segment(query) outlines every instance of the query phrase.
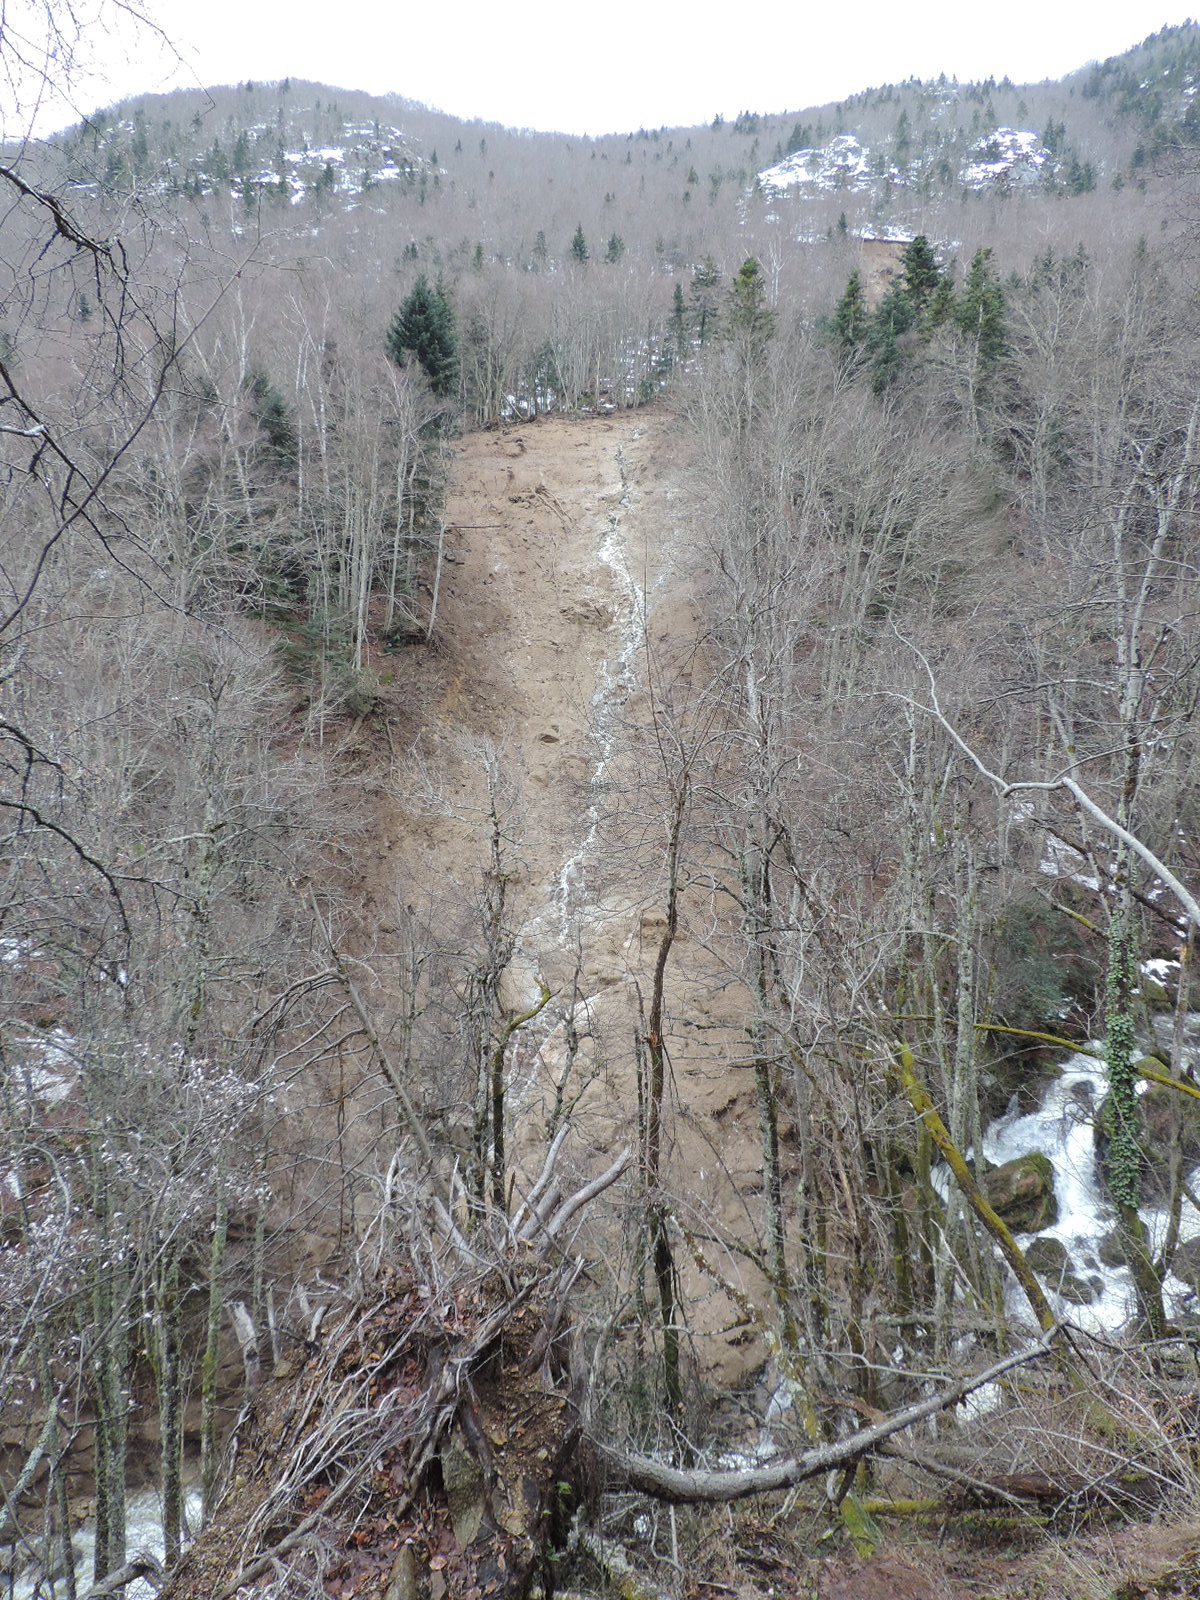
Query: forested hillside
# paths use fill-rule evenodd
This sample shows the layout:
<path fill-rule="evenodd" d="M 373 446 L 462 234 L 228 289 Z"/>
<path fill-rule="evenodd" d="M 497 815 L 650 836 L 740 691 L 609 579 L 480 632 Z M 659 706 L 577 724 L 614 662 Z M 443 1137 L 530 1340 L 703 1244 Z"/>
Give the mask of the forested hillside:
<path fill-rule="evenodd" d="M 463 123 L 416 105 L 292 80 L 141 99 L 4 153 L 0 294 L 0 889 L 0 1537 L 16 1596 L 601 1595 L 1124 1596 L 1197 1592 L 1196 1298 L 1200 1291 L 1200 1019 L 1191 972 L 1200 905 L 1197 798 L 1200 127 L 1200 29 L 1188 24 L 1055 84 L 889 84 L 835 105 L 586 139 Z"/>

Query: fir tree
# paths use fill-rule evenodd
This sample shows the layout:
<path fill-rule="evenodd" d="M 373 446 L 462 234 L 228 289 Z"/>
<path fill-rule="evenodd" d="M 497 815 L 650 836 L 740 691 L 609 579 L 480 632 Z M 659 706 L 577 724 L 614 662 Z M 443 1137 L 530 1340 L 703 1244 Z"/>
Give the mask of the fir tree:
<path fill-rule="evenodd" d="M 688 346 L 688 336 L 685 305 L 681 283 L 675 282 L 671 319 L 672 334 L 677 357 L 682 357 Z"/>
<path fill-rule="evenodd" d="M 572 259 L 581 264 L 586 264 L 589 259 L 589 253 L 583 228 L 581 223 L 578 223 L 570 248 Z"/>
<path fill-rule="evenodd" d="M 926 315 L 928 327 L 933 330 L 954 319 L 957 310 L 952 280 L 943 274 L 928 304 Z"/>
<path fill-rule="evenodd" d="M 984 373 L 993 370 L 1007 353 L 1007 341 L 1004 325 L 1004 306 L 1003 291 L 994 267 L 991 248 L 981 248 L 976 251 L 969 269 L 957 320 L 964 334 L 975 341 L 979 366 Z"/>
<path fill-rule="evenodd" d="M 296 432 L 284 398 L 267 373 L 260 369 L 254 369 L 248 376 L 244 384 L 250 395 L 250 408 L 255 421 L 267 439 L 271 452 L 281 464 L 294 464 L 297 458 L 298 444 Z"/>
<path fill-rule="evenodd" d="M 761 339 L 771 332 L 773 318 L 765 303 L 766 290 L 759 262 L 751 256 L 743 262 L 732 285 L 730 319 L 731 327 L 742 330 Z"/>
<path fill-rule="evenodd" d="M 431 288 L 425 275 L 421 275 L 393 319 L 387 335 L 388 352 L 402 365 L 405 355 L 411 353 L 426 373 L 435 394 L 445 395 L 453 389 L 458 377 L 457 337 L 452 308 L 441 284 Z"/>
<path fill-rule="evenodd" d="M 915 325 L 917 318 L 916 309 L 902 281 L 898 280 L 892 283 L 870 322 L 866 340 L 872 368 L 872 385 L 876 395 L 881 394 L 899 377 L 907 362 L 907 354 L 900 341 Z"/>
<path fill-rule="evenodd" d="M 722 274 L 710 254 L 693 271 L 691 290 L 696 325 L 700 344 L 703 345 L 716 329 L 718 319 L 717 306 L 717 294 Z"/>
<path fill-rule="evenodd" d="M 906 246 L 902 259 L 903 281 L 904 289 L 916 309 L 921 311 L 937 289 L 941 276 L 934 251 L 926 236 L 918 235 Z"/>
<path fill-rule="evenodd" d="M 605 259 L 608 264 L 616 264 L 625 252 L 625 244 L 622 238 L 614 231 L 610 237 L 606 250 Z"/>
<path fill-rule="evenodd" d="M 845 357 L 850 358 L 855 354 L 865 338 L 868 322 L 868 315 L 859 272 L 855 269 L 851 274 L 845 290 L 832 319 L 832 332 Z"/>

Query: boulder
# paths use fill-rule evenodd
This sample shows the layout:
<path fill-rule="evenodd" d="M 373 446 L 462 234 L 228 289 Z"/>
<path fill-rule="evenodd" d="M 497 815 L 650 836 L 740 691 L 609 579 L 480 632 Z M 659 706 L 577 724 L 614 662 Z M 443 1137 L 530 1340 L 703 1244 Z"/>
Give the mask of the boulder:
<path fill-rule="evenodd" d="M 1067 1273 L 1059 1280 L 1051 1285 L 1061 1298 L 1075 1305 L 1085 1305 L 1091 1303 L 1103 1289 L 1103 1280 L 1096 1275 L 1086 1279 L 1077 1274 Z"/>
<path fill-rule="evenodd" d="M 1170 1269 L 1174 1275 L 1200 1293 L 1200 1237 L 1195 1237 L 1184 1241 L 1178 1246 Z"/>
<path fill-rule="evenodd" d="M 1076 1268 L 1065 1246 L 1057 1238 L 1042 1236 L 1034 1240 L 1025 1251 L 1025 1258 L 1032 1270 L 1042 1277 L 1057 1278 L 1064 1270 L 1073 1272 Z"/>
<path fill-rule="evenodd" d="M 1057 1238 L 1039 1237 L 1032 1242 L 1025 1252 L 1026 1261 L 1035 1273 L 1046 1282 L 1048 1286 L 1071 1304 L 1080 1305 L 1091 1303 L 1103 1286 L 1099 1276 L 1083 1277 L 1064 1245 Z"/>
<path fill-rule="evenodd" d="M 1058 1214 L 1054 1191 L 1053 1168 L 1048 1158 L 1041 1152 L 1035 1151 L 998 1166 L 987 1173 L 984 1182 L 987 1196 L 993 1208 L 1012 1231 L 1017 1233 L 1036 1232 L 1057 1222 Z"/>
<path fill-rule="evenodd" d="M 1158 978 L 1143 970 L 1140 976 L 1138 988 L 1140 995 L 1149 1011 L 1162 1011 L 1169 1010 L 1174 1002 L 1167 988 Z"/>
<path fill-rule="evenodd" d="M 1126 1264 L 1118 1230 L 1114 1228 L 1102 1237 L 1099 1243 L 1097 1252 L 1100 1260 L 1103 1265 L 1110 1268 L 1119 1268 Z"/>
<path fill-rule="evenodd" d="M 1200 1161 L 1200 1100 L 1163 1085 L 1152 1084 L 1139 1101 L 1146 1146 L 1146 1158 L 1143 1165 L 1143 1200 L 1149 1204 L 1164 1203 L 1169 1195 L 1169 1155 L 1172 1115 L 1177 1110 L 1180 1118 L 1180 1137 L 1185 1173 L 1191 1171 Z"/>

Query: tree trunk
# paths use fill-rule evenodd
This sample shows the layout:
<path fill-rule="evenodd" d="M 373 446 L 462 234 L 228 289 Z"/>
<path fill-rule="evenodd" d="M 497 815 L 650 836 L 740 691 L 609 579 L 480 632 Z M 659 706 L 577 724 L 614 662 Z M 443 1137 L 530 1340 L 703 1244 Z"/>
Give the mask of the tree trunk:
<path fill-rule="evenodd" d="M 159 1413 L 164 1564 L 168 1570 L 177 1563 L 182 1549 L 183 1518 L 182 1463 L 182 1369 L 180 1287 L 178 1262 L 173 1253 L 162 1264 L 156 1299 L 159 1348 L 157 1378 Z M 172 1246 L 168 1240 L 163 1248 L 170 1251 Z"/>
<path fill-rule="evenodd" d="M 223 1305 L 223 1271 L 228 1229 L 228 1204 L 222 1172 L 218 1171 L 216 1211 L 210 1261 L 210 1274 L 206 1341 L 202 1364 L 201 1477 L 203 1525 L 207 1526 L 215 1510 L 219 1485 L 219 1444 L 217 1424 L 217 1388 L 219 1372 L 221 1322 Z"/>
<path fill-rule="evenodd" d="M 1110 1136 L 1105 1159 L 1106 1180 L 1117 1211 L 1119 1240 L 1134 1281 L 1140 1327 L 1144 1335 L 1155 1340 L 1163 1335 L 1166 1325 L 1161 1282 L 1153 1263 L 1146 1228 L 1139 1215 L 1141 1185 L 1140 1122 L 1133 1000 L 1137 977 L 1130 852 L 1123 844 L 1117 845 L 1116 892 L 1109 929 L 1106 998 L 1106 1052 L 1109 1080 Z"/>

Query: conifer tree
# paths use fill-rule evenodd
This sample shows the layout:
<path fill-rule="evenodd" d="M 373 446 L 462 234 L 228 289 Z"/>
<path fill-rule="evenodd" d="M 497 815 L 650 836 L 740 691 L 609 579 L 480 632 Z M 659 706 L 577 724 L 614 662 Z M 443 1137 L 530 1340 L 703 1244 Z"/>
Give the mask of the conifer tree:
<path fill-rule="evenodd" d="M 730 326 L 764 338 L 770 331 L 773 319 L 765 304 L 765 288 L 759 262 L 751 256 L 743 262 L 732 285 L 730 320 Z"/>
<path fill-rule="evenodd" d="M 941 274 L 934 251 L 926 235 L 917 235 L 905 248 L 902 260 L 904 290 L 918 312 L 922 310 L 939 285 Z"/>
<path fill-rule="evenodd" d="M 672 335 L 677 357 L 682 357 L 688 346 L 687 320 L 682 285 L 677 281 L 674 290 L 671 318 Z"/>
<path fill-rule="evenodd" d="M 691 293 L 699 342 L 702 346 L 716 329 L 718 321 L 717 295 L 722 275 L 713 257 L 709 255 L 693 270 Z"/>
<path fill-rule="evenodd" d="M 872 384 L 876 394 L 880 394 L 899 377 L 906 363 L 906 353 L 900 342 L 901 337 L 914 327 L 918 315 L 903 282 L 897 279 L 891 285 L 870 322 L 867 337 L 867 346 L 872 366 Z"/>
<path fill-rule="evenodd" d="M 441 284 L 431 288 L 425 275 L 421 274 L 394 318 L 387 334 L 387 346 L 394 359 L 401 365 L 406 354 L 411 352 L 427 375 L 434 393 L 443 396 L 453 389 L 458 377 L 457 336 L 452 308 Z"/>
<path fill-rule="evenodd" d="M 994 267 L 991 248 L 979 248 L 973 257 L 958 312 L 958 323 L 964 334 L 975 341 L 979 367 L 984 373 L 993 370 L 1008 350 L 1004 324 L 1004 302 L 1003 291 Z"/>
<path fill-rule="evenodd" d="M 867 331 L 868 315 L 859 272 L 855 269 L 851 274 L 832 321 L 832 332 L 845 357 L 850 358 L 862 343 Z"/>
<path fill-rule="evenodd" d="M 589 253 L 583 228 L 581 223 L 578 223 L 571 245 L 571 256 L 577 263 L 584 264 L 589 260 Z"/>

